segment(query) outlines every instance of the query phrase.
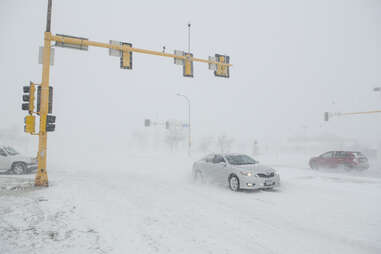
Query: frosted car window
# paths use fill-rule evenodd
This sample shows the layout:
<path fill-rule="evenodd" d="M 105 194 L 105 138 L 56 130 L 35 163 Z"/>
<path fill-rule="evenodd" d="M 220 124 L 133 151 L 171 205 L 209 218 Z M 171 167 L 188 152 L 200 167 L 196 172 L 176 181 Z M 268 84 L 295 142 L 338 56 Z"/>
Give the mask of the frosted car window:
<path fill-rule="evenodd" d="M 218 163 L 225 162 L 224 158 L 220 155 L 216 155 L 213 160 L 213 163 L 217 164 Z"/>
<path fill-rule="evenodd" d="M 0 148 L 0 155 L 3 156 L 7 156 L 7 155 L 4 151 L 4 150 Z"/>
<path fill-rule="evenodd" d="M 329 153 L 322 154 L 321 157 L 326 158 L 332 158 L 333 152 L 327 152 Z"/>
<path fill-rule="evenodd" d="M 226 158 L 230 164 L 235 165 L 239 165 L 256 164 L 257 162 L 255 160 L 250 157 L 246 155 L 227 155 Z"/>
<path fill-rule="evenodd" d="M 17 155 L 18 153 L 16 150 L 11 147 L 5 147 L 5 150 L 9 153 L 7 154 L 13 155 Z"/>
<path fill-rule="evenodd" d="M 205 160 L 205 161 L 209 163 L 213 163 L 214 155 L 208 155 Z"/>
<path fill-rule="evenodd" d="M 353 155 L 357 158 L 366 158 L 366 156 L 360 152 L 354 152 Z"/>

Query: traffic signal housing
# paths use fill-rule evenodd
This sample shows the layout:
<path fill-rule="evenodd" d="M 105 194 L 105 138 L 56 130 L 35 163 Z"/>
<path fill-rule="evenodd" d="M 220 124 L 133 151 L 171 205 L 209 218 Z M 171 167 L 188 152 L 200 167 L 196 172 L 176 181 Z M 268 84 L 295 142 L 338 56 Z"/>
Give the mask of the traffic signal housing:
<path fill-rule="evenodd" d="M 144 124 L 145 127 L 149 127 L 151 124 L 151 123 L 150 119 L 145 119 Z"/>
<path fill-rule="evenodd" d="M 185 53 L 185 57 L 186 57 L 184 61 L 183 68 L 183 76 L 186 77 L 192 77 L 193 79 L 193 61 L 190 59 L 193 58 L 193 54 L 191 53 Z"/>
<path fill-rule="evenodd" d="M 122 51 L 122 53 L 120 57 L 120 68 L 123 69 L 132 69 L 132 51 Z M 126 46 L 132 48 L 132 43 L 129 43 L 121 42 L 121 45 L 125 47 Z"/>
<path fill-rule="evenodd" d="M 53 97 L 53 87 L 49 86 L 49 92 L 48 109 L 48 113 L 50 114 L 52 113 Z M 37 93 L 37 112 L 40 113 L 41 105 L 41 86 L 38 86 Z"/>
<path fill-rule="evenodd" d="M 330 113 L 326 112 L 324 114 L 324 120 L 327 121 L 329 120 L 329 114 Z"/>
<path fill-rule="evenodd" d="M 56 116 L 52 115 L 47 115 L 46 118 L 46 132 L 51 132 L 55 131 L 55 126 Z"/>
<path fill-rule="evenodd" d="M 29 112 L 30 114 L 34 112 L 35 91 L 35 84 L 32 82 L 31 81 L 29 86 L 23 86 L 23 93 L 24 93 L 22 98 L 24 103 L 22 105 L 22 110 L 30 111 Z"/>
<path fill-rule="evenodd" d="M 26 117 L 25 115 L 24 121 L 25 125 L 24 126 L 24 132 L 32 134 L 36 133 L 35 132 L 35 116 L 31 115 L 27 115 Z"/>
<path fill-rule="evenodd" d="M 230 76 L 229 67 L 230 66 L 217 64 L 214 74 L 215 76 L 220 77 L 229 78 Z M 230 57 L 225 55 L 215 54 L 215 58 L 216 62 L 220 63 L 229 64 L 230 62 Z"/>

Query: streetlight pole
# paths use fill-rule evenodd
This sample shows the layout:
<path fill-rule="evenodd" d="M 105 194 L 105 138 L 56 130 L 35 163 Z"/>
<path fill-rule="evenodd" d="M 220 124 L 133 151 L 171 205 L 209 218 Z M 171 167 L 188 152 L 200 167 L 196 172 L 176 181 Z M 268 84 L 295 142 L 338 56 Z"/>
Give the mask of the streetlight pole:
<path fill-rule="evenodd" d="M 191 24 L 189 21 L 187 25 L 188 27 L 188 53 L 190 53 L 190 34 Z"/>
<path fill-rule="evenodd" d="M 190 157 L 191 153 L 191 106 L 190 99 L 186 96 L 182 94 L 177 93 L 176 95 L 185 98 L 187 102 L 187 106 L 188 110 L 187 109 L 188 119 L 188 154 Z"/>

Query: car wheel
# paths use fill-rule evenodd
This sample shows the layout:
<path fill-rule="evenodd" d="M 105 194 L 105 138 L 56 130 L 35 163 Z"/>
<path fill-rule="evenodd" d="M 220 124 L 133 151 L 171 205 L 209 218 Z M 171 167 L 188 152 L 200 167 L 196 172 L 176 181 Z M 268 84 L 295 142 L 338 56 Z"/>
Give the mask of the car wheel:
<path fill-rule="evenodd" d="M 26 173 L 26 167 L 24 163 L 20 162 L 16 163 L 15 162 L 12 166 L 12 172 L 15 174 L 20 175 Z"/>
<path fill-rule="evenodd" d="M 240 185 L 238 177 L 234 175 L 232 175 L 231 177 L 230 175 L 229 182 L 229 187 L 231 190 L 237 192 L 235 191 L 239 191 L 240 187 Z"/>

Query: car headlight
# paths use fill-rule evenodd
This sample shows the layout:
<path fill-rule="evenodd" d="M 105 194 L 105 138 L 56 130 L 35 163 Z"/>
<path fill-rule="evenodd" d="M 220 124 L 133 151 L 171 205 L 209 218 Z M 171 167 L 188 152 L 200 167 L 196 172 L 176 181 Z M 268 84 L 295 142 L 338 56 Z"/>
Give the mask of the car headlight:
<path fill-rule="evenodd" d="M 250 176 L 253 174 L 251 172 L 243 171 L 242 171 L 239 173 L 246 176 Z"/>

